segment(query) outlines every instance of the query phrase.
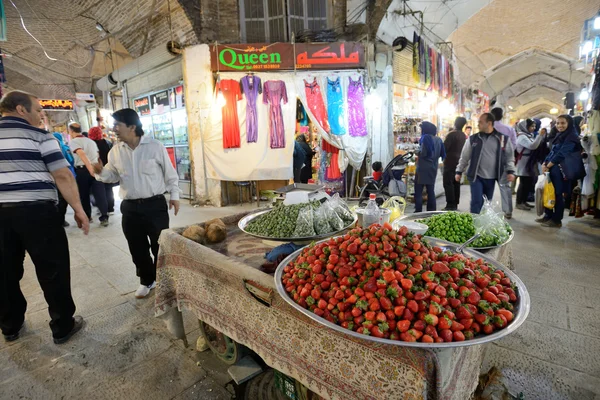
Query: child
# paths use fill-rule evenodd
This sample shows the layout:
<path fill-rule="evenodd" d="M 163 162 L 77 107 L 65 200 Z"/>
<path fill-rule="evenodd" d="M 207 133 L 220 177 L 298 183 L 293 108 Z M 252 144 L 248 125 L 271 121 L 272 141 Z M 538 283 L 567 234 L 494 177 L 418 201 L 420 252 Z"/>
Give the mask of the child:
<path fill-rule="evenodd" d="M 378 161 L 372 164 L 373 174 L 373 176 L 374 180 L 379 181 L 377 182 L 381 181 L 382 175 L 382 163 Z"/>

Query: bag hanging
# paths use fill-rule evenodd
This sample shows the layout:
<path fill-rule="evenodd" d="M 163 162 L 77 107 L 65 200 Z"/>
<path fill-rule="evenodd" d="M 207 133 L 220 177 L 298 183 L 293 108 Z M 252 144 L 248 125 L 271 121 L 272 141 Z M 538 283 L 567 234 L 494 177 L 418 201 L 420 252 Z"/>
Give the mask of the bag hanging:
<path fill-rule="evenodd" d="M 553 185 L 549 178 L 548 178 L 544 186 L 543 197 L 543 203 L 545 208 L 549 209 L 553 209 L 555 206 L 555 200 L 556 202 L 555 194 L 555 190 Z"/>

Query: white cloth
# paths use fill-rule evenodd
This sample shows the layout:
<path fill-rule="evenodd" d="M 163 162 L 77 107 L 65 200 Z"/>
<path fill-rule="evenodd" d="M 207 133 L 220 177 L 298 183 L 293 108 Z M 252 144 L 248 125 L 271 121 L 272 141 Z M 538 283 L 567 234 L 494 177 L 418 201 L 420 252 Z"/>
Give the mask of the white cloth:
<path fill-rule="evenodd" d="M 97 144 L 92 140 L 86 137 L 82 136 L 78 136 L 70 141 L 70 147 L 74 157 L 74 163 L 75 167 L 84 167 L 85 165 L 77 152 L 77 150 L 81 149 L 92 164 L 97 164 L 99 156 L 99 152 Z"/>
<path fill-rule="evenodd" d="M 108 183 L 120 182 L 120 197 L 125 200 L 136 199 L 143 199 L 170 192 L 170 200 L 180 200 L 180 190 L 178 184 L 178 176 L 165 148 L 159 141 L 143 135 L 139 144 L 133 151 L 125 142 L 120 142 L 112 148 L 108 155 L 108 163 L 103 169 L 101 173 L 96 175 L 97 180 Z"/>

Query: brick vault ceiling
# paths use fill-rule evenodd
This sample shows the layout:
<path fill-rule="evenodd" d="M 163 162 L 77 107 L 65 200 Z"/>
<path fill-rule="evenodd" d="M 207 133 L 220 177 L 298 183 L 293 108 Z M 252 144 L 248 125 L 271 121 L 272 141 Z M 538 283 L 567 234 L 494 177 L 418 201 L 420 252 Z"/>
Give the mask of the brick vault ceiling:
<path fill-rule="evenodd" d="M 578 47 L 583 23 L 599 11 L 600 5 L 598 0 L 409 0 L 405 2 L 414 11 L 423 11 L 426 28 L 424 34 L 430 42 L 439 42 L 442 38 L 452 42 L 455 54 L 458 59 L 457 65 L 461 82 L 481 89 L 493 96 L 499 96 L 504 106 L 513 106 L 516 116 L 527 116 L 531 113 L 546 113 L 553 107 L 561 108 L 563 94 L 569 90 L 578 90 L 581 84 L 588 76 L 583 70 L 577 70 Z M 394 0 L 378 31 L 378 36 L 388 43 L 398 36 L 412 37 L 413 30 L 419 28 L 416 18 L 398 16 L 398 11 L 402 11 L 402 0 Z"/>
<path fill-rule="evenodd" d="M 93 81 L 158 46 L 164 46 L 171 37 L 168 20 L 168 0 L 12 0 L 23 18 L 26 27 L 42 44 L 49 56 L 60 61 L 52 61 L 46 57 L 41 47 L 23 28 L 19 14 L 9 0 L 4 0 L 4 6 L 7 17 L 7 42 L 0 42 L 1 51 L 9 54 L 4 60 L 7 82 L 5 86 L 10 89 L 21 89 L 45 98 L 72 98 L 75 92 L 94 92 Z M 170 0 L 171 18 L 175 41 L 186 44 L 195 42 L 195 34 L 187 17 L 177 0 Z M 96 28 L 98 22 L 110 33 L 103 33 Z"/>

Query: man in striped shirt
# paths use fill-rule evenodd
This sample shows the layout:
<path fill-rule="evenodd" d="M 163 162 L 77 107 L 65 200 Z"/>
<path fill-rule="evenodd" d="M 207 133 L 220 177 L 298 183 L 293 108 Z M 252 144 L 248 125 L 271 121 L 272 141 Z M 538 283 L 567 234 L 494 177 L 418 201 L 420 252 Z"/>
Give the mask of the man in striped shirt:
<path fill-rule="evenodd" d="M 75 307 L 71 294 L 70 279 L 70 261 L 67 237 L 57 207 L 57 188 L 74 210 L 78 226 L 87 234 L 89 229 L 89 221 L 82 207 L 74 178 L 62 153 L 57 140 L 44 130 L 39 128 L 42 109 L 37 98 L 27 93 L 14 91 L 5 95 L 0 101 L 0 204 L 0 327 L 6 341 L 14 341 L 18 338 L 24 322 L 27 303 L 20 289 L 20 282 L 24 273 L 23 261 L 27 250 L 35 266 L 37 277 L 47 302 L 54 344 L 62 344 L 83 327 L 83 318 L 74 315 Z"/>

